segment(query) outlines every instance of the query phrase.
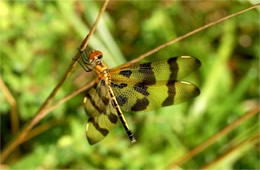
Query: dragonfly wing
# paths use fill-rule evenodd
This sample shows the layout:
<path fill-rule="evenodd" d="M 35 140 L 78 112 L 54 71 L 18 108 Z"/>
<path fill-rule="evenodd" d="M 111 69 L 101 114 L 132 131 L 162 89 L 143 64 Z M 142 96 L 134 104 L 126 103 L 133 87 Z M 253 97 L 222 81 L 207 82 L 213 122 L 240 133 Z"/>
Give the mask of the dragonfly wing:
<path fill-rule="evenodd" d="M 108 95 L 106 86 L 100 81 L 97 85 L 91 88 L 86 95 L 84 99 L 84 107 L 86 111 L 90 118 L 89 119 L 86 128 L 86 136 L 90 144 L 94 144 L 100 141 L 108 134 L 110 129 L 111 129 L 116 125 L 117 121 L 117 116 L 116 111 L 112 105 L 110 99 Z"/>
<path fill-rule="evenodd" d="M 141 79 L 145 84 L 155 84 L 156 80 L 157 81 L 178 80 L 187 76 L 192 72 L 198 69 L 201 65 L 200 61 L 196 58 L 189 56 L 180 56 L 178 57 L 173 57 L 166 60 L 162 60 L 151 62 L 141 63 L 137 63 L 129 65 L 125 65 L 114 68 L 110 70 L 111 76 L 113 82 L 140 82 Z"/>
<path fill-rule="evenodd" d="M 137 63 L 130 65 L 124 65 L 110 70 L 112 83 L 111 86 L 114 92 L 118 102 L 121 107 L 123 111 L 146 111 L 155 109 L 159 108 L 163 106 L 167 106 L 181 103 L 187 100 L 195 97 L 199 95 L 199 89 L 194 85 L 188 82 L 182 81 L 177 81 L 182 78 L 183 78 L 200 67 L 200 61 L 194 57 L 188 56 L 181 56 L 177 57 L 173 57 L 166 60 L 162 60 L 158 61 L 142 63 Z"/>
<path fill-rule="evenodd" d="M 122 110 L 128 112 L 132 111 L 136 112 L 137 111 L 148 111 L 153 110 L 158 108 L 175 104 L 178 104 L 193 98 L 199 95 L 200 91 L 196 86 L 191 83 L 183 81 L 177 81 L 172 80 L 168 81 L 159 81 L 152 85 L 148 84 L 136 83 L 137 84 L 129 83 L 122 83 L 118 84 L 113 82 L 111 86 L 115 94 L 117 100 Z"/>

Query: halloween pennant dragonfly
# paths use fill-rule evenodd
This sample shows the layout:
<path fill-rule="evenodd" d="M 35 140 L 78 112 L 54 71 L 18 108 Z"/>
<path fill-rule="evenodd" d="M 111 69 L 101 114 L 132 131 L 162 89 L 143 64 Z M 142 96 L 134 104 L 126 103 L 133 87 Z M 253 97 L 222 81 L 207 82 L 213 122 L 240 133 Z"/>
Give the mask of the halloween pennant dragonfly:
<path fill-rule="evenodd" d="M 122 111 L 127 112 L 148 111 L 163 107 L 181 103 L 199 95 L 200 91 L 196 86 L 188 82 L 180 80 L 199 68 L 200 66 L 200 61 L 194 57 L 186 56 L 173 57 L 165 60 L 156 61 L 152 62 L 136 63 L 128 65 L 123 65 L 109 70 L 106 65 L 101 62 L 103 55 L 101 51 L 88 49 L 80 52 L 80 64 L 87 72 L 91 71 L 95 71 L 97 77 L 95 85 L 87 91 L 83 101 L 85 110 L 89 117 L 89 118 L 86 128 L 86 136 L 90 144 L 94 144 L 102 140 L 116 124 L 119 118 L 131 142 L 136 142 L 135 138 L 129 127 Z"/>

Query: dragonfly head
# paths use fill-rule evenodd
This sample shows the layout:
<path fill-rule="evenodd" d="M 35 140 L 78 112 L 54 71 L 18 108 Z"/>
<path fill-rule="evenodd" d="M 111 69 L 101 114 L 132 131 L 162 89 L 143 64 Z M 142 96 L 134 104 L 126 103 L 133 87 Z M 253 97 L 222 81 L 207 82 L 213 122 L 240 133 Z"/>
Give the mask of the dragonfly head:
<path fill-rule="evenodd" d="M 93 70 L 94 67 L 98 65 L 102 65 L 101 60 L 103 56 L 102 52 L 97 50 L 92 50 L 88 49 L 81 52 L 80 57 L 79 63 L 80 63 L 84 70 L 88 72 Z"/>
<path fill-rule="evenodd" d="M 103 53 L 100 51 L 96 50 L 92 50 L 90 53 L 89 58 L 89 62 L 95 65 L 97 65 L 101 64 L 101 60 L 103 56 Z"/>

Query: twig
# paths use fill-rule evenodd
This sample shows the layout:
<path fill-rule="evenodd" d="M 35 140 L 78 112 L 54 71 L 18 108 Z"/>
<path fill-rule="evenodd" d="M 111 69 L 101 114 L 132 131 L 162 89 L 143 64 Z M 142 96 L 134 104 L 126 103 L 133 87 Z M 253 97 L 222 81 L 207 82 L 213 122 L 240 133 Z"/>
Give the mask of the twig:
<path fill-rule="evenodd" d="M 49 107 L 43 110 L 41 113 L 42 114 L 45 116 L 50 112 L 56 108 L 58 106 L 63 103 L 64 103 L 75 96 L 86 90 L 94 85 L 95 81 L 94 79 L 93 81 L 92 81 L 88 84 L 85 86 L 84 86 L 68 95 Z"/>
<path fill-rule="evenodd" d="M 229 149 L 228 151 L 216 159 L 207 164 L 200 168 L 201 169 L 205 169 L 203 170 L 210 169 L 212 168 L 212 166 L 216 165 L 216 164 L 224 159 L 235 151 L 240 148 L 244 145 L 250 143 L 250 142 L 254 143 L 258 141 L 259 141 L 260 134 L 255 134 L 257 135 L 254 135 L 243 141 Z"/>
<path fill-rule="evenodd" d="M 245 114 L 238 119 L 233 122 L 229 125 L 215 134 L 204 142 L 199 145 L 198 146 L 187 153 L 176 162 L 174 162 L 168 167 L 171 169 L 173 169 L 180 166 L 192 158 L 196 155 L 201 152 L 213 143 L 218 139 L 231 131 L 243 122 L 245 121 L 256 114 L 260 111 L 260 105 Z"/>
<path fill-rule="evenodd" d="M 25 138 L 28 134 L 31 129 L 45 116 L 47 115 L 47 113 L 43 111 L 54 97 L 65 81 L 70 75 L 72 71 L 72 69 L 76 66 L 78 58 L 79 58 L 79 53 L 77 53 L 74 57 L 72 61 L 67 70 L 62 78 L 56 86 L 49 96 L 42 105 L 35 115 L 36 115 L 25 127 L 17 137 L 16 136 L 5 149 L 1 155 L 0 163 L 3 163 L 10 154 Z M 90 32 L 85 38 L 81 44 L 80 49 L 81 51 L 85 49 L 89 41 L 89 39 L 94 32 L 99 21 L 106 8 L 109 1 L 110 0 L 105 0 L 105 1 L 99 13 L 95 22 L 90 31 Z"/>
<path fill-rule="evenodd" d="M 88 44 L 88 42 L 90 38 L 94 32 L 100 19 L 101 19 L 101 17 L 105 10 L 108 4 L 109 0 L 105 0 L 105 1 L 98 15 L 96 20 L 95 21 L 95 22 L 90 31 L 90 32 L 85 38 L 82 43 L 80 47 L 80 51 L 84 51 L 84 48 L 85 50 Z"/>
<path fill-rule="evenodd" d="M 17 133 L 19 129 L 19 121 L 17 109 L 17 103 L 15 99 L 12 95 L 10 91 L 8 89 L 4 82 L 0 79 L 0 87 L 2 90 L 4 95 L 10 106 L 10 112 L 11 126 L 11 130 L 13 135 Z"/>
<path fill-rule="evenodd" d="M 232 14 L 222 18 L 216 21 L 214 21 L 210 23 L 196 29 L 175 39 L 169 41 L 147 52 L 141 55 L 127 63 L 124 65 L 129 65 L 133 63 L 135 63 L 145 58 L 146 57 L 151 55 L 166 47 L 186 38 L 192 35 L 205 29 L 215 25 L 221 22 L 226 20 L 243 13 L 255 8 L 258 6 L 260 6 L 260 3 L 259 3 L 257 4 L 256 4 L 247 8 Z"/>
<path fill-rule="evenodd" d="M 29 140 L 34 137 L 42 133 L 47 130 L 53 126 L 59 124 L 57 123 L 62 123 L 60 122 L 55 121 L 57 120 L 52 120 L 50 121 L 45 123 L 34 128 L 35 129 L 30 130 L 30 132 L 22 142 L 22 143 Z"/>
<path fill-rule="evenodd" d="M 63 103 L 64 103 L 70 99 L 86 90 L 91 87 L 92 87 L 95 82 L 95 80 L 92 81 L 86 85 L 75 91 L 70 94 L 62 99 L 55 103 L 51 106 L 43 110 L 40 114 L 44 115 L 42 116 L 44 117 L 53 110 L 59 105 Z M 55 121 L 53 121 L 39 126 L 34 129 L 30 130 L 30 132 L 20 144 L 34 137 L 50 128 L 52 126 L 58 123 Z"/>

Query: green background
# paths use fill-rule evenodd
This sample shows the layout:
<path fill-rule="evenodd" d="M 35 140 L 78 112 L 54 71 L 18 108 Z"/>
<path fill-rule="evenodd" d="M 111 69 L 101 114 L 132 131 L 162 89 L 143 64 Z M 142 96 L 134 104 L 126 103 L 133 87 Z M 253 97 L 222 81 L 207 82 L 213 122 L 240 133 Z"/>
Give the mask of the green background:
<path fill-rule="evenodd" d="M 179 160 L 186 153 L 258 105 L 259 100 L 259 8 L 235 17 L 189 37 L 166 48 L 146 58 L 145 61 L 149 61 L 183 55 L 188 55 L 198 57 L 202 64 L 201 69 L 185 79 L 197 84 L 201 91 L 200 96 L 183 104 L 159 109 L 151 112 L 129 113 L 125 114 L 132 130 L 137 139 L 137 143 L 131 145 L 121 125 L 115 127 L 104 140 L 94 146 L 90 146 L 85 137 L 85 126 L 88 118 L 84 112 L 82 105 L 83 94 L 79 95 L 58 107 L 40 122 L 40 126 L 48 126 L 46 130 L 22 144 L 16 152 L 12 154 L 3 166 L 7 168 L 31 169 L 40 168 L 48 169 L 63 168 L 90 168 L 163 169 L 168 168 L 175 161 Z M 61 0 L 59 1 L 0 1 L 0 35 L 1 77 L 14 97 L 18 105 L 20 127 L 29 122 L 63 75 L 89 29 L 93 23 L 102 4 L 102 1 Z M 111 68 L 131 60 L 161 44 L 182 35 L 208 23 L 250 6 L 250 1 L 175 1 L 168 0 L 146 1 L 116 1 L 112 0 L 102 18 L 95 33 L 91 38 L 90 47 L 100 50 L 104 53 L 104 62 Z M 184 169 L 194 169 L 201 168 L 211 162 L 210 169 L 259 169 L 259 140 L 238 145 L 242 142 L 259 134 L 259 117 L 255 116 L 250 119 L 241 123 L 237 128 L 223 137 L 218 138 L 213 144 L 182 165 Z M 93 78 L 91 74 L 85 72 L 78 64 L 72 74 L 55 97 L 55 102 L 86 84 Z M 11 132 L 10 106 L 0 89 L 1 134 L 1 152 L 14 136 Z"/>

